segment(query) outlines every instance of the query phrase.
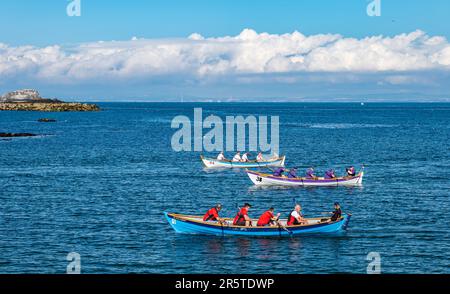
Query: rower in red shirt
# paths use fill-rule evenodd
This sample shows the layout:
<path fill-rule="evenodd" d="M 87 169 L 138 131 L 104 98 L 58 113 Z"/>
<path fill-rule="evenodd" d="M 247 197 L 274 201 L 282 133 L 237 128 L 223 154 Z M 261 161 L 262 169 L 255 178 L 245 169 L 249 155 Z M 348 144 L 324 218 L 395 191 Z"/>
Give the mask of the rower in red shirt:
<path fill-rule="evenodd" d="M 274 217 L 274 208 L 272 207 L 261 215 L 257 223 L 257 226 L 271 226 L 275 225 L 279 218 L 280 214 L 279 212 L 276 217 L 275 215 Z"/>
<path fill-rule="evenodd" d="M 250 226 L 252 225 L 250 217 L 248 215 L 248 211 L 251 206 L 249 203 L 245 203 L 243 208 L 240 209 L 240 210 L 235 217 L 233 221 L 233 225 L 240 226 Z"/>
<path fill-rule="evenodd" d="M 221 220 L 219 216 L 219 211 L 221 210 L 222 206 L 220 203 L 218 204 L 212 208 L 207 211 L 203 218 L 203 221 L 217 221 L 221 222 Z"/>

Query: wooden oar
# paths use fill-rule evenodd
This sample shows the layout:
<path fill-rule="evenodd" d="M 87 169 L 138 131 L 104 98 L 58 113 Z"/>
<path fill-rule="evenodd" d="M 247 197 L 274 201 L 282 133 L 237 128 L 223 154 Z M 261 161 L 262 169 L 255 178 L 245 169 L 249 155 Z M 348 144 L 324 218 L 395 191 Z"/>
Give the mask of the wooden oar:
<path fill-rule="evenodd" d="M 220 223 L 221 227 L 222 236 L 224 236 L 224 226 L 223 221 L 218 222 Z"/>
<path fill-rule="evenodd" d="M 289 235 L 292 235 L 293 234 L 292 231 L 289 230 L 284 226 L 279 222 L 281 221 L 276 221 L 277 224 L 279 228 L 281 228 L 289 233 Z"/>
<path fill-rule="evenodd" d="M 273 172 L 274 172 L 276 171 L 268 166 L 265 166 L 265 167 Z M 285 168 L 285 171 L 284 169 L 283 173 L 291 171 Z"/>
<path fill-rule="evenodd" d="M 263 167 L 268 169 L 273 172 L 275 172 L 275 170 L 267 166 L 263 166 Z M 259 163 L 258 162 L 259 167 L 261 167 Z"/>

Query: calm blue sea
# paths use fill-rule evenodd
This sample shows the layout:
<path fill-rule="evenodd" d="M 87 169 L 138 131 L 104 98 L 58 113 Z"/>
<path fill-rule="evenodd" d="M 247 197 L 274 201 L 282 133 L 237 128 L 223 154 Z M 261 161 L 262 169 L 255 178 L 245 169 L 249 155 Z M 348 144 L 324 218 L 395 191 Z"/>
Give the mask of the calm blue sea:
<path fill-rule="evenodd" d="M 78 252 L 81 256 L 81 273 L 365 273 L 368 263 L 366 259 L 369 252 L 379 252 L 382 273 L 450 273 L 450 104 L 430 104 L 338 103 L 251 103 L 245 104 L 189 103 L 99 103 L 104 110 L 97 113 L 0 112 L 0 132 L 31 132 L 45 135 L 40 137 L 0 140 L 0 273 L 66 273 L 68 252 Z M 193 107 L 203 107 L 204 116 L 214 114 L 224 118 L 228 115 L 278 115 L 280 119 L 280 149 L 287 157 L 287 165 L 305 168 L 311 165 L 322 172 L 330 166 L 342 173 L 346 165 L 366 164 L 366 175 L 362 188 L 311 188 L 283 189 L 277 188 L 255 189 L 242 170 L 204 171 L 197 152 L 173 152 L 169 141 L 174 131 L 170 126 L 172 118 L 178 115 L 193 116 Z M 305 215 L 311 217 L 330 210 L 334 201 L 339 201 L 344 210 L 353 214 L 347 235 L 335 237 L 257 238 L 192 236 L 175 234 L 163 217 L 163 211 L 201 214 L 217 202 L 224 203 L 223 215 L 234 216 L 236 204 L 247 201 L 253 204 L 251 215 L 256 217 L 272 204 L 280 212 L 288 213 L 295 197 L 303 206 Z M 37 119 L 43 117 L 56 118 L 58 123 L 37 123 Z"/>

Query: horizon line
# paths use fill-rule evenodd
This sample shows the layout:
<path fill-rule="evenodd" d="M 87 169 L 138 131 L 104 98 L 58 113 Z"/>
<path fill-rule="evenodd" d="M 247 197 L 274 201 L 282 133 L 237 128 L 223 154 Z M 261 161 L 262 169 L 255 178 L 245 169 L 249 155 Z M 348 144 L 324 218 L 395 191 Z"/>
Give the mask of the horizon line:
<path fill-rule="evenodd" d="M 369 103 L 373 104 L 388 103 L 402 103 L 406 104 L 411 103 L 450 103 L 450 99 L 448 98 L 445 100 L 434 100 L 430 101 L 416 100 L 401 100 L 379 101 L 325 101 L 327 100 L 319 101 L 257 101 L 244 101 L 240 100 L 232 101 L 164 101 L 160 100 L 146 101 L 142 101 L 132 100 L 134 101 L 126 100 L 117 100 L 97 101 L 93 100 L 85 101 L 76 100 L 72 101 L 63 101 L 66 102 L 92 103 L 169 103 L 174 104 L 203 103 L 212 103 L 220 104 L 229 103 L 227 104 L 236 103 L 250 103 L 248 104 L 261 103 L 273 104 L 284 103 L 331 103 L 338 104 L 342 103 L 363 104 Z"/>

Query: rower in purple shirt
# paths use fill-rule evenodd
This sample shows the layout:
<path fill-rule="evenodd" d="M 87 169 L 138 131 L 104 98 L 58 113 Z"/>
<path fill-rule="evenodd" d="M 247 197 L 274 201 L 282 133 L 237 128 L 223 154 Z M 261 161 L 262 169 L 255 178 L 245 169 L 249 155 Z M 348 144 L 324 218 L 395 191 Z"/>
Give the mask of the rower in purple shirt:
<path fill-rule="evenodd" d="M 314 175 L 314 170 L 312 167 L 310 168 L 306 171 L 306 176 L 308 179 L 312 179 L 316 178 L 315 173 Z"/>
<path fill-rule="evenodd" d="M 297 178 L 297 167 L 293 167 L 292 170 L 291 168 L 288 174 L 288 178 Z"/>
<path fill-rule="evenodd" d="M 325 172 L 325 179 L 331 179 L 336 178 L 335 174 L 333 169 L 329 169 L 329 170 Z"/>
<path fill-rule="evenodd" d="M 273 176 L 279 176 L 277 177 L 283 176 L 281 175 L 285 172 L 285 168 L 281 167 L 279 168 L 278 168 L 273 172 Z"/>

